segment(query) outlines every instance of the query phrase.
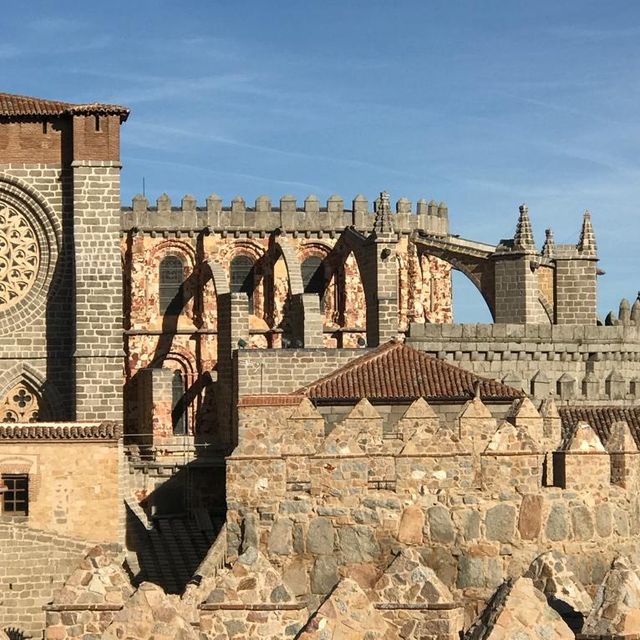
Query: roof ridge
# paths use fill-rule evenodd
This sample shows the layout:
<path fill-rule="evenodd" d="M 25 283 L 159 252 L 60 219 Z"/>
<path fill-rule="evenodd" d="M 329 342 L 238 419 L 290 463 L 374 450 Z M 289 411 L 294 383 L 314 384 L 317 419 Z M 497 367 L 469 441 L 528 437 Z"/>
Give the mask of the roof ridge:
<path fill-rule="evenodd" d="M 293 393 L 303 393 L 311 387 L 315 386 L 349 371 L 354 370 L 370 361 L 374 361 L 394 348 L 405 345 L 395 340 L 391 340 L 377 347 L 373 348 L 369 353 L 365 353 L 354 360 L 343 365 L 334 370 L 330 373 L 307 384 L 298 389 Z"/>
<path fill-rule="evenodd" d="M 522 396 L 523 392 L 500 381 L 478 375 L 474 372 L 426 353 L 404 342 L 389 341 L 371 351 L 335 369 L 330 373 L 299 388 L 296 392 L 311 398 L 322 399 L 353 399 L 365 397 L 376 399 L 414 399 L 418 397 L 466 400 L 471 399 L 475 393 L 474 388 L 479 384 L 481 397 L 500 401 L 512 400 Z"/>
<path fill-rule="evenodd" d="M 91 113 L 106 113 L 120 116 L 122 121 L 126 120 L 130 112 L 128 108 L 120 105 L 111 103 L 95 102 L 74 103 L 70 102 L 4 92 L 0 92 L 0 117 L 19 118 L 58 116 L 80 114 L 84 112 Z"/>

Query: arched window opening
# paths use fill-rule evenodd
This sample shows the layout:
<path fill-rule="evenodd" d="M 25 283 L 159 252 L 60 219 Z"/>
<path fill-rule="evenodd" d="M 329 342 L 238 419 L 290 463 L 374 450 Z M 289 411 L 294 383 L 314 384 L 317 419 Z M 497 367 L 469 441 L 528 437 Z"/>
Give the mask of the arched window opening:
<path fill-rule="evenodd" d="M 187 432 L 187 411 L 185 395 L 186 388 L 183 374 L 177 370 L 173 372 L 172 383 L 172 426 L 174 435 L 185 435 Z"/>
<path fill-rule="evenodd" d="M 167 315 L 179 315 L 183 313 L 184 305 L 183 280 L 184 280 L 184 264 L 182 260 L 175 256 L 167 256 L 161 261 L 159 269 L 159 305 L 160 313 Z"/>
<path fill-rule="evenodd" d="M 254 263 L 252 259 L 241 254 L 233 259 L 230 266 L 230 288 L 232 293 L 246 293 L 248 297 L 250 314 L 254 314 L 254 302 L 255 274 Z"/>
<path fill-rule="evenodd" d="M 325 284 L 324 267 L 322 263 L 322 259 L 318 256 L 309 256 L 302 264 L 302 275 L 304 291 L 306 293 L 313 293 L 323 295 L 325 288 Z"/>

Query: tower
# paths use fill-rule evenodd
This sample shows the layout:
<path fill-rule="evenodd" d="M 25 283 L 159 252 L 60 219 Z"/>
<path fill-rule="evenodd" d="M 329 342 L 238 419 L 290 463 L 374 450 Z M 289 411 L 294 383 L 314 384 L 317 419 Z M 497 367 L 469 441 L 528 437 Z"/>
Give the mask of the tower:
<path fill-rule="evenodd" d="M 32 422 L 39 419 L 93 421 L 122 420 L 122 307 L 121 262 L 119 244 L 120 186 L 119 128 L 130 112 L 121 106 L 100 104 L 75 104 L 0 94 L 0 323 L 0 351 L 6 364 L 0 372 L 0 400 L 19 386 L 35 403 L 30 415 L 16 415 L 20 407 L 5 401 L 4 410 L 14 412 L 1 418 Z"/>

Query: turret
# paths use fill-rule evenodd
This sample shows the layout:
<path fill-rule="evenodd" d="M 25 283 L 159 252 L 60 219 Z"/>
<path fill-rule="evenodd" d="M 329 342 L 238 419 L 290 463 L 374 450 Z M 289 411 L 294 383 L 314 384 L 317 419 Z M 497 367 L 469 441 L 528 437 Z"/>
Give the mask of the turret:
<path fill-rule="evenodd" d="M 539 302 L 538 285 L 535 271 L 539 264 L 539 255 L 536 250 L 527 204 L 519 206 L 519 217 L 513 239 L 502 241 L 493 257 L 495 263 L 495 323 L 537 323 L 548 322 L 543 309 Z"/>
<path fill-rule="evenodd" d="M 579 238 L 577 245 L 557 245 L 555 254 L 556 276 L 555 324 L 572 324 L 595 325 L 597 321 L 596 296 L 597 264 L 598 259 L 596 242 L 591 220 L 591 215 L 587 210 L 584 215 Z"/>

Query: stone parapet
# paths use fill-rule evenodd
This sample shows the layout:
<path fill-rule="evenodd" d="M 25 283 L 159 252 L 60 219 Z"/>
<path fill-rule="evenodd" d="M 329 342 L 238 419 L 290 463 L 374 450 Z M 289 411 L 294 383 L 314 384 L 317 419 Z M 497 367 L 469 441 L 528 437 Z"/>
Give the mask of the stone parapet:
<path fill-rule="evenodd" d="M 307 197 L 302 207 L 298 207 L 294 196 L 284 196 L 276 207 L 272 206 L 269 198 L 262 196 L 257 199 L 254 206 L 247 206 L 243 198 L 237 197 L 227 206 L 223 206 L 222 199 L 215 194 L 206 199 L 206 207 L 198 207 L 195 198 L 186 195 L 182 200 L 180 207 L 173 207 L 171 201 L 166 194 L 157 199 L 156 207 L 150 207 L 147 198 L 138 195 L 133 199 L 132 206 L 123 208 L 121 216 L 121 230 L 125 232 L 133 228 L 148 232 L 183 232 L 188 235 L 206 228 L 231 233 L 245 231 L 269 233 L 278 227 L 293 232 L 340 232 L 349 226 L 368 234 L 374 227 L 377 212 L 371 210 L 366 199 L 361 196 L 355 198 L 350 209 L 345 209 L 343 200 L 338 196 L 331 196 L 323 208 L 315 196 Z M 419 200 L 414 210 L 407 198 L 401 198 L 396 205 L 396 212 L 389 216 L 394 232 L 404 234 L 419 230 L 438 235 L 448 235 L 448 209 L 446 204 Z"/>
<path fill-rule="evenodd" d="M 552 393 L 559 401 L 629 404 L 639 397 L 640 386 L 636 384 L 637 370 L 640 359 L 640 328 L 632 325 L 618 326 L 493 324 L 461 324 L 445 325 L 412 323 L 410 327 L 407 342 L 413 347 L 457 364 L 478 374 L 502 380 L 513 386 L 517 386 L 541 399 Z"/>

